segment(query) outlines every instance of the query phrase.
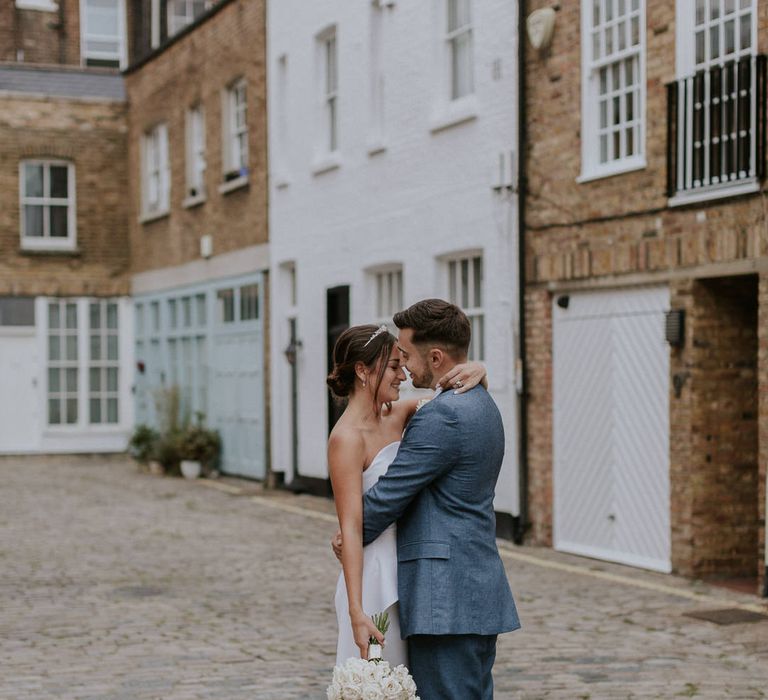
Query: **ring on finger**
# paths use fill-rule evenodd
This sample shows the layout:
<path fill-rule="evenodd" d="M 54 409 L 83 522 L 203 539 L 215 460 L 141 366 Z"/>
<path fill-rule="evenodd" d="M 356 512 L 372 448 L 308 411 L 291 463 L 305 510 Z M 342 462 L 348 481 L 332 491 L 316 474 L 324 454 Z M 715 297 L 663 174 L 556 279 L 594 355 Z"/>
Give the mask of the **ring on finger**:
<path fill-rule="evenodd" d="M 455 387 L 459 388 L 463 387 L 463 382 L 462 384 L 461 380 L 456 380 L 455 385 Z"/>

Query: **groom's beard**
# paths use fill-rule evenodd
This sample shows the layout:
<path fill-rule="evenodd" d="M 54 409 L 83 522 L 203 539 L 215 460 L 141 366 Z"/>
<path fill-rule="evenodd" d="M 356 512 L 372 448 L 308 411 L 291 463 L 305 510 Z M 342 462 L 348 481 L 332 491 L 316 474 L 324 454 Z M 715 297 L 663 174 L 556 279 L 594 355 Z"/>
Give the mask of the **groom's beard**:
<path fill-rule="evenodd" d="M 412 374 L 412 383 L 415 388 L 432 388 L 433 380 L 433 373 L 428 369 L 426 369 L 423 375 L 418 375 Z"/>

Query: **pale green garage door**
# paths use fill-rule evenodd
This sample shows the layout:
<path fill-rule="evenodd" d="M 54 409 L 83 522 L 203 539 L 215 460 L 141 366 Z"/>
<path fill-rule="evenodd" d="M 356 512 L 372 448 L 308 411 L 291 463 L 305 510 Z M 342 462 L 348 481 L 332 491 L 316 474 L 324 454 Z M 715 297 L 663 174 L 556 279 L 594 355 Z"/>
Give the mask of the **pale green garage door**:
<path fill-rule="evenodd" d="M 136 403 L 137 421 L 157 425 L 155 394 L 164 387 L 178 386 L 181 397 L 182 413 L 190 418 L 202 412 L 208 425 L 220 430 L 223 441 L 222 469 L 225 473 L 259 479 L 265 476 L 264 333 L 263 317 L 264 305 L 263 274 L 257 273 L 249 276 L 217 281 L 204 285 L 174 289 L 164 293 L 136 297 Z"/>

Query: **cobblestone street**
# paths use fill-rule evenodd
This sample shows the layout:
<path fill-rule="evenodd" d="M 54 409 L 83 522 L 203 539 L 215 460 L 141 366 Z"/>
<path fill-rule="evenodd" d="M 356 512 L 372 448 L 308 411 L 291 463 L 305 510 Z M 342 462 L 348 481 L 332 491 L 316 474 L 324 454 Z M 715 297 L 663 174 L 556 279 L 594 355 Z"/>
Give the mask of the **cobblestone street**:
<path fill-rule="evenodd" d="M 330 502 L 310 497 L 261 493 L 258 485 L 230 480 L 195 482 L 146 476 L 124 461 L 82 458 L 6 459 L 0 462 L 0 693 L 2 700 L 88 699 L 124 700 L 221 698 L 227 700 L 323 698 L 334 659 L 335 620 L 332 599 L 338 569 L 327 544 L 335 526 Z M 504 557 L 525 629 L 501 638 L 496 669 L 496 698 L 763 698 L 768 692 L 768 620 L 721 625 L 689 617 L 684 613 L 729 608 L 748 614 L 763 608 L 759 599 L 678 579 L 533 548 L 519 548 L 503 543 Z"/>

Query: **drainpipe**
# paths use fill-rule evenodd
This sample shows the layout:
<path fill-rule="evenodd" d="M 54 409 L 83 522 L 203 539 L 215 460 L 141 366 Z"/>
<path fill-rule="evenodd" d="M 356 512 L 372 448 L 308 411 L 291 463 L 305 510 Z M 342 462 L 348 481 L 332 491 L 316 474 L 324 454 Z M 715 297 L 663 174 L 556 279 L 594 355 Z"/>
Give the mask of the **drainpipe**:
<path fill-rule="evenodd" d="M 525 0 L 518 0 L 518 93 L 517 97 L 518 111 L 517 127 L 518 131 L 517 157 L 518 169 L 517 177 L 518 187 L 518 302 L 519 306 L 518 315 L 519 351 L 517 371 L 518 377 L 518 439 L 519 445 L 518 464 L 520 512 L 513 538 L 515 544 L 522 544 L 524 537 L 530 526 L 528 507 L 528 434 L 527 399 L 525 288 L 526 284 L 525 215 L 526 192 L 527 188 L 526 171 L 526 132 L 525 47 L 526 35 L 525 30 L 526 4 Z"/>

